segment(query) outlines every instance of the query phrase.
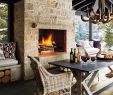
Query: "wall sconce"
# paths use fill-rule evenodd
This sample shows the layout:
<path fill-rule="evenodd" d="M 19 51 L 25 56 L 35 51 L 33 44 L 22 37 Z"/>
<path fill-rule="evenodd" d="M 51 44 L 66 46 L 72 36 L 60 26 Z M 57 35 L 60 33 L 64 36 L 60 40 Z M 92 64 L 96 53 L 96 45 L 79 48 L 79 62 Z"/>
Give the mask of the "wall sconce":
<path fill-rule="evenodd" d="M 34 22 L 32 22 L 31 26 L 32 28 L 36 28 L 37 26 L 38 25 Z"/>

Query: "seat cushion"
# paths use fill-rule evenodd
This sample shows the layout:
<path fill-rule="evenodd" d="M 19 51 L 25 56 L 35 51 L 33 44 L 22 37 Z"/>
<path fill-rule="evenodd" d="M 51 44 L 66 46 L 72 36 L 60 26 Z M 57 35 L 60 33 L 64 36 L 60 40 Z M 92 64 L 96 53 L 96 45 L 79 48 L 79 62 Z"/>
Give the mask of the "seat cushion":
<path fill-rule="evenodd" d="M 79 45 L 83 47 L 91 47 L 89 41 L 87 40 L 79 40 L 79 41 L 77 45 Z"/>
<path fill-rule="evenodd" d="M 84 46 L 82 47 L 87 47 L 87 48 L 91 47 L 89 41 L 87 40 L 84 41 Z"/>
<path fill-rule="evenodd" d="M 89 48 L 85 48 L 86 51 L 88 55 L 95 54 L 96 54 L 100 51 L 98 50 L 100 49 L 91 47 Z"/>
<path fill-rule="evenodd" d="M 0 60 L 0 67 L 5 66 L 15 65 L 18 64 L 18 61 L 14 59 L 3 59 L 5 60 Z"/>

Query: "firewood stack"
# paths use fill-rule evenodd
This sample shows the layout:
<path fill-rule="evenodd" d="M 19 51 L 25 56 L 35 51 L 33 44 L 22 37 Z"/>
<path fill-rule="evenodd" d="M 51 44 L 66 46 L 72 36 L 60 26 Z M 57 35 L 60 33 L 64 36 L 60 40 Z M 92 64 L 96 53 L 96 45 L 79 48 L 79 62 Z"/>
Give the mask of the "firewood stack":
<path fill-rule="evenodd" d="M 7 70 L 1 70 L 0 73 L 0 84 L 7 83 L 11 81 L 11 72 L 8 68 Z"/>
<path fill-rule="evenodd" d="M 56 48 L 55 44 L 53 43 L 54 44 L 50 45 L 39 44 L 39 51 L 40 55 L 43 51 L 47 51 L 54 52 L 54 48 Z"/>

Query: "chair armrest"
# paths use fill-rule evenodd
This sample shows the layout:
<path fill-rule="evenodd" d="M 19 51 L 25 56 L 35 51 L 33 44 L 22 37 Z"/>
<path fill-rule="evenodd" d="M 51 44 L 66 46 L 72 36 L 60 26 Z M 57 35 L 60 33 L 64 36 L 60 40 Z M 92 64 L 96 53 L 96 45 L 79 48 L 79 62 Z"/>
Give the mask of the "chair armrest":
<path fill-rule="evenodd" d="M 73 75 L 71 72 L 66 72 L 64 73 L 56 74 L 52 76 L 48 76 L 48 79 L 44 81 L 46 81 L 45 87 L 48 86 L 48 87 L 51 86 L 54 88 L 64 87 L 65 88 L 66 87 L 70 87 L 72 81 Z M 65 86 L 62 86 L 63 85 Z M 56 87 L 54 87 L 54 86 L 55 86 Z"/>
<path fill-rule="evenodd" d="M 45 81 L 45 87 L 49 87 L 48 90 L 50 90 L 54 91 L 59 89 L 70 88 L 71 86 L 73 76 L 71 72 L 64 72 L 66 73 L 56 74 L 52 76 L 48 76 L 48 79 L 43 80 Z"/>

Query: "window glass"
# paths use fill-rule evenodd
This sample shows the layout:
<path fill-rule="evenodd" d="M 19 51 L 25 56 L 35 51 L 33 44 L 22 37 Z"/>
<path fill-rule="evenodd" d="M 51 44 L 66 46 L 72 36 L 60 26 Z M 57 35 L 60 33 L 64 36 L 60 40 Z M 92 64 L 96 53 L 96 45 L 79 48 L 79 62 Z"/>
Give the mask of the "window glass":
<path fill-rule="evenodd" d="M 81 20 L 81 16 L 79 15 L 75 15 L 75 41 L 78 42 L 80 40 L 84 40 L 89 39 L 89 22 L 84 22 Z"/>
<path fill-rule="evenodd" d="M 98 40 L 99 41 L 104 40 L 104 27 L 103 26 L 105 25 L 101 24 L 92 24 L 92 40 Z"/>
<path fill-rule="evenodd" d="M 8 23 L 7 25 L 8 19 L 8 5 L 6 4 L 0 3 L 0 42 L 7 42 L 8 40 Z"/>

